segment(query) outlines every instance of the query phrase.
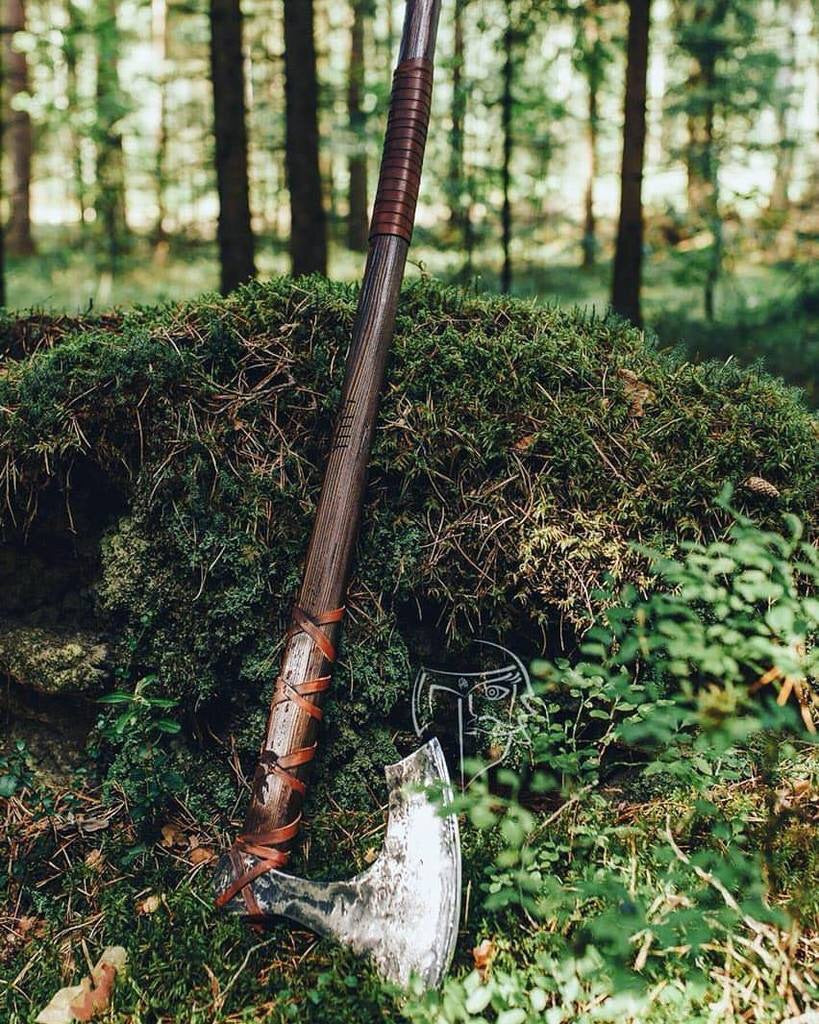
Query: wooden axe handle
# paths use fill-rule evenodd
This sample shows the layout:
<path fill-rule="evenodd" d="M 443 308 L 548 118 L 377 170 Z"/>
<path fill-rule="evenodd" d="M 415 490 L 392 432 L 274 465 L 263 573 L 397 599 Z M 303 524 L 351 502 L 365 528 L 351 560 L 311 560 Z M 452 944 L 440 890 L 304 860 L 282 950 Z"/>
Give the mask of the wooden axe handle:
<path fill-rule="evenodd" d="M 298 826 L 308 764 L 314 753 L 322 696 L 328 685 L 361 515 L 367 468 L 412 228 L 430 109 L 432 65 L 441 0 L 407 0 L 401 47 L 395 77 L 378 190 L 372 216 L 369 250 L 334 433 L 305 563 L 303 577 L 292 624 L 288 631 L 244 829 L 236 848 L 267 859 L 270 866 L 282 866 Z"/>

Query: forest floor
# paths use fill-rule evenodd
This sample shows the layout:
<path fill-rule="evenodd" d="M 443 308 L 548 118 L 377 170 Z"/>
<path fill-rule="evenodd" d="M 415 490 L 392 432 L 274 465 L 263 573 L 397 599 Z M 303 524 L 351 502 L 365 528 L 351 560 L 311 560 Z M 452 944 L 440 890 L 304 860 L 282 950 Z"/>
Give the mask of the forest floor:
<path fill-rule="evenodd" d="M 63 244 L 55 237 L 53 244 L 30 257 L 9 259 L 7 270 L 8 305 L 15 309 L 36 309 L 74 313 L 132 305 L 184 300 L 218 287 L 218 265 L 215 244 L 203 243 L 165 246 L 155 249 L 141 241 L 121 257 L 115 273 L 103 254 L 91 252 L 74 243 Z M 515 263 L 512 292 L 518 296 L 569 305 L 593 306 L 601 313 L 609 300 L 610 261 L 602 260 L 590 268 L 582 268 L 565 245 L 556 245 Z M 718 318 L 730 322 L 740 313 L 787 294 L 794 284 L 794 264 L 775 264 L 749 258 L 738 262 L 724 278 L 718 297 Z M 646 262 L 643 298 L 646 319 L 650 324 L 672 309 L 685 309 L 702 317 L 702 289 L 673 254 L 657 254 Z M 499 283 L 495 253 L 485 254 L 465 273 L 461 257 L 421 243 L 414 246 L 406 275 L 411 278 L 425 271 L 443 280 L 457 280 L 481 291 L 497 291 Z M 361 275 L 363 256 L 335 245 L 330 252 L 329 276 L 336 280 L 356 280 Z M 287 252 L 261 242 L 258 247 L 257 264 L 261 278 L 287 273 Z"/>

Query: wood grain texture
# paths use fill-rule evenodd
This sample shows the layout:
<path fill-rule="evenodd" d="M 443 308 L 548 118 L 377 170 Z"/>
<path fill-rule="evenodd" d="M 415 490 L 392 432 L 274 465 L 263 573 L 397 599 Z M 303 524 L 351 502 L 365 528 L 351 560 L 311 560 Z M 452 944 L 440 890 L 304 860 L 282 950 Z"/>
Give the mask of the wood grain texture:
<path fill-rule="evenodd" d="M 393 235 L 376 234 L 371 239 L 350 349 L 340 405 L 309 545 L 297 604 L 314 617 L 344 604 L 361 514 L 368 463 L 408 248 L 406 239 Z M 245 825 L 245 834 L 269 832 L 292 821 L 299 813 L 303 797 L 274 773 L 257 772 Z M 291 700 L 276 701 L 275 695 L 260 752 L 281 756 L 315 743 L 317 723 Z M 399 59 L 433 58 L 441 0 L 408 0 Z M 286 638 L 276 691 L 288 684 L 297 688 L 302 682 L 329 674 L 331 667 L 308 635 L 301 632 Z M 323 631 L 334 644 L 338 641 L 339 625 L 323 626 Z M 307 766 L 293 770 L 293 774 L 304 781 Z M 319 704 L 320 693 L 305 699 Z"/>

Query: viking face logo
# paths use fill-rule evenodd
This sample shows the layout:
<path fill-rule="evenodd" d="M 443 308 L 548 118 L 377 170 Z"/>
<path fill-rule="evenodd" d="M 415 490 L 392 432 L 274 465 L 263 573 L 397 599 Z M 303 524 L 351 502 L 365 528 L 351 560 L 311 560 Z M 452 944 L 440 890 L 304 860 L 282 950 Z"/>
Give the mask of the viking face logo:
<path fill-rule="evenodd" d="M 433 728 L 445 747 L 449 746 L 458 759 L 461 789 L 465 789 L 473 780 L 506 758 L 516 737 L 522 737 L 525 727 L 520 721 L 519 709 L 528 710 L 528 699 L 534 695 L 528 673 L 520 659 L 501 645 L 477 639 L 475 643 L 494 649 L 493 660 L 500 661 L 500 666 L 476 671 L 451 671 L 422 666 L 415 679 L 412 697 L 412 716 L 414 728 L 419 738 L 428 736 Z M 480 770 L 470 775 L 464 762 L 471 757 L 482 757 L 485 763 Z"/>

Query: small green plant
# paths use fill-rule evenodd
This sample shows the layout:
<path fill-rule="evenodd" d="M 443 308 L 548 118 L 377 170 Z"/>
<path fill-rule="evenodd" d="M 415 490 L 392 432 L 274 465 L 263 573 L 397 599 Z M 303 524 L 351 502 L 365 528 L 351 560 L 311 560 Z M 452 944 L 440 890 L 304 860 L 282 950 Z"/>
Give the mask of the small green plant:
<path fill-rule="evenodd" d="M 9 798 L 13 796 L 19 791 L 30 786 L 33 779 L 28 765 L 26 743 L 18 739 L 15 743 L 12 751 L 7 755 L 0 758 L 0 798 Z"/>
<path fill-rule="evenodd" d="M 167 741 L 181 731 L 180 722 L 167 716 L 180 702 L 175 699 L 156 695 L 150 691 L 158 682 L 156 675 L 146 675 L 136 683 L 132 692 L 118 690 L 100 697 L 97 701 L 111 710 L 99 720 L 97 731 L 101 749 L 109 752 L 111 762 L 107 775 L 108 786 L 117 784 L 129 799 L 134 817 L 138 820 L 152 819 L 168 798 L 184 789 L 184 779 L 174 765 L 174 759 L 167 746 Z"/>
<path fill-rule="evenodd" d="M 650 996 L 653 986 L 676 985 L 676 1003 L 692 1015 L 712 976 L 734 985 L 746 970 L 761 978 L 771 1007 L 780 999 L 773 964 L 793 970 L 791 954 L 782 954 L 783 943 L 798 950 L 803 931 L 816 927 L 815 902 L 799 894 L 816 886 L 816 878 L 791 885 L 794 844 L 801 842 L 810 812 L 793 794 L 812 792 L 818 768 L 812 723 L 812 683 L 819 667 L 814 639 L 819 625 L 819 563 L 814 549 L 802 540 L 800 522 L 788 517 L 785 533 L 765 532 L 738 515 L 727 539 L 687 546 L 680 560 L 650 554 L 660 583 L 647 597 L 630 586 L 587 634 L 577 660 L 542 661 L 533 667 L 541 685 L 529 723 L 529 766 L 496 774 L 492 789 L 483 776 L 455 804 L 485 836 L 481 931 L 497 937 L 497 966 L 449 981 L 443 995 L 421 997 L 408 1008 L 412 1021 L 552 1021 L 664 1018 Z M 813 1006 L 815 979 L 807 963 L 796 1005 Z M 520 945 L 504 941 L 523 927 Z M 816 864 L 809 854 L 800 863 Z"/>
<path fill-rule="evenodd" d="M 169 711 L 178 706 L 179 701 L 175 699 L 150 695 L 147 690 L 158 681 L 156 675 L 148 675 L 139 680 L 135 686 L 133 692 L 115 691 L 98 698 L 98 703 L 115 706 L 119 712 L 114 719 L 106 720 L 101 724 L 100 732 L 103 737 L 113 742 L 117 741 L 127 734 L 140 734 L 143 738 L 155 740 L 162 734 L 176 734 L 182 729 L 178 721 L 157 713 Z"/>

